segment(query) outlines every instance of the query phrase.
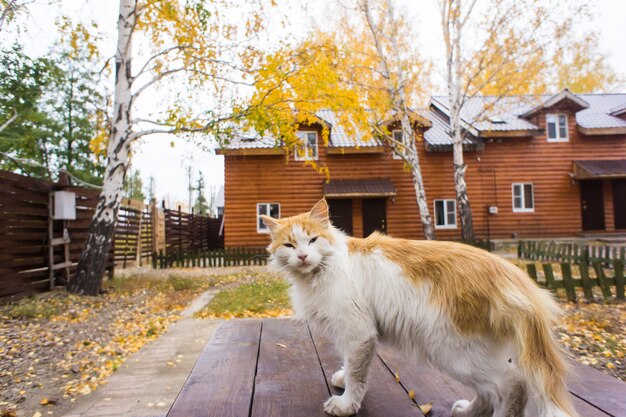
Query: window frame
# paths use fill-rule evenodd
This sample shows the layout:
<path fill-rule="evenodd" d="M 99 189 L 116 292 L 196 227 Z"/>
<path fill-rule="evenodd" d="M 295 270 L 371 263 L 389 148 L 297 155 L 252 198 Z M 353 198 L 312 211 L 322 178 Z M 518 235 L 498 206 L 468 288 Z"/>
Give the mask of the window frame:
<path fill-rule="evenodd" d="M 299 161 L 318 160 L 319 156 L 319 139 L 318 132 L 314 130 L 303 130 L 296 133 L 304 146 L 305 152 L 305 157 L 300 156 L 298 151 L 303 148 L 298 149 L 298 148 L 294 149 L 294 160 Z M 308 154 L 309 145 L 308 142 L 308 134 L 312 133 L 315 134 L 315 157 L 309 157 Z M 303 135 L 305 137 L 300 137 L 299 135 Z"/>
<path fill-rule="evenodd" d="M 262 234 L 269 234 L 270 232 L 269 228 L 265 224 L 263 229 L 260 226 L 261 223 L 260 220 L 261 213 L 260 215 L 259 211 L 260 206 L 267 206 L 267 212 L 270 217 L 271 210 L 270 205 L 278 205 L 278 215 L 277 219 L 281 219 L 281 207 L 280 203 L 276 202 L 270 202 L 268 203 L 256 203 L 256 225 L 257 233 Z"/>
<path fill-rule="evenodd" d="M 512 211 L 515 213 L 533 213 L 535 210 L 534 185 L 533 183 L 527 182 L 516 182 L 512 184 L 511 188 L 512 194 Z M 525 194 L 524 190 L 526 185 L 530 185 L 531 187 L 532 204 L 532 208 L 526 208 L 526 201 Z M 515 186 L 520 186 L 521 193 L 520 195 L 522 206 L 521 208 L 515 208 Z"/>
<path fill-rule="evenodd" d="M 546 138 L 548 142 L 569 142 L 569 134 L 568 119 L 568 115 L 564 113 L 546 113 Z M 555 132 L 557 136 L 554 138 L 550 138 L 548 125 L 551 118 L 555 119 L 554 120 L 555 126 Z M 559 119 L 562 115 L 565 119 L 565 137 L 560 137 L 560 132 Z"/>
<path fill-rule="evenodd" d="M 458 229 L 457 214 L 457 208 L 456 199 L 433 199 L 433 211 L 434 215 L 433 217 L 435 229 Z M 437 216 L 437 211 L 436 206 L 439 201 L 444 202 L 444 225 L 438 225 L 437 222 L 438 217 Z M 452 225 L 448 223 L 448 215 L 450 214 L 447 209 L 448 204 L 451 200 L 454 204 L 454 215 L 455 223 Z"/>
<path fill-rule="evenodd" d="M 392 155 L 392 159 L 397 160 L 403 160 L 402 156 L 398 155 L 393 148 L 391 153 Z M 400 129 L 395 129 L 391 131 L 392 139 L 397 141 L 397 139 L 395 137 L 396 133 L 399 132 L 402 134 L 402 130 Z"/>

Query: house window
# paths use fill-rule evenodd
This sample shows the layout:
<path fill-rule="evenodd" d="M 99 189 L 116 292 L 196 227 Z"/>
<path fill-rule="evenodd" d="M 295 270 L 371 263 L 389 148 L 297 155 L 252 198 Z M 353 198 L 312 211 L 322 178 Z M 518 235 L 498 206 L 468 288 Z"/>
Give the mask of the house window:
<path fill-rule="evenodd" d="M 269 233 L 269 229 L 263 222 L 260 216 L 265 215 L 278 219 L 280 218 L 280 203 L 257 203 L 257 233 Z"/>
<path fill-rule="evenodd" d="M 513 212 L 534 212 L 534 195 L 533 184 L 527 183 L 512 183 L 512 192 Z"/>
<path fill-rule="evenodd" d="M 547 134 L 547 140 L 551 142 L 565 142 L 569 140 L 568 134 L 567 115 L 563 114 L 546 114 Z"/>
<path fill-rule="evenodd" d="M 455 200 L 434 200 L 435 224 L 436 228 L 441 229 L 450 228 L 448 229 L 456 228 L 456 204 Z"/>
<path fill-rule="evenodd" d="M 402 138 L 402 130 L 393 130 L 392 135 L 394 141 L 398 143 L 403 143 Z M 397 160 L 401 160 L 402 158 L 401 156 L 397 154 L 395 150 L 393 151 L 392 152 L 392 158 Z M 396 149 L 401 150 L 397 148 L 397 146 L 396 145 Z"/>
<path fill-rule="evenodd" d="M 299 131 L 297 135 L 301 142 L 301 144 L 295 148 L 295 160 L 318 160 L 318 149 L 317 132 L 313 131 Z"/>

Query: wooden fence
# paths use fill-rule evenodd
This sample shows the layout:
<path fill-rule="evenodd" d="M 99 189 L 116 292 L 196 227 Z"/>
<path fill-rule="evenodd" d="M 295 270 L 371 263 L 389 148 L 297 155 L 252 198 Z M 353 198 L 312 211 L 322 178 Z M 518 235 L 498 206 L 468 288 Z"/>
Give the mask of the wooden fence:
<path fill-rule="evenodd" d="M 582 295 L 588 301 L 594 301 L 596 297 L 600 295 L 606 300 L 614 297 L 620 300 L 625 300 L 625 287 L 624 270 L 625 260 L 624 256 L 625 248 L 620 246 L 609 246 L 585 245 L 550 242 L 538 242 L 520 241 L 518 245 L 518 258 L 535 261 L 526 264 L 526 268 L 531 278 L 545 287 L 555 292 L 560 289 L 564 289 L 568 301 L 576 302 L 579 296 L 577 289 L 582 289 Z M 537 260 L 540 265 L 538 269 Z"/>
<path fill-rule="evenodd" d="M 265 248 L 251 247 L 231 247 L 202 251 L 192 251 L 185 254 L 178 252 L 169 253 L 165 254 L 162 250 L 160 253 L 154 253 L 152 258 L 153 262 L 153 267 L 163 269 L 177 267 L 211 267 L 234 266 L 264 265 L 267 264 L 268 253 Z"/>
<path fill-rule="evenodd" d="M 66 223 L 69 237 L 68 252 L 70 261 L 68 265 L 70 277 L 74 274 L 76 265 L 85 242 L 95 207 L 98 200 L 98 192 L 68 185 L 67 179 L 57 184 L 0 170 L 0 232 L 2 237 L 0 241 L 0 298 L 6 301 L 48 289 L 50 284 L 50 252 L 53 257 L 53 264 L 63 264 L 65 260 L 65 245 L 61 245 L 50 250 L 50 239 L 49 226 L 52 226 L 54 236 L 63 236 L 63 221 L 50 221 L 50 193 L 57 190 L 76 192 L 76 220 Z M 107 268 L 111 274 L 113 270 L 113 252 L 111 252 Z"/>
<path fill-rule="evenodd" d="M 157 227 L 154 220 L 158 218 L 155 211 L 151 209 L 155 206 L 146 205 L 140 201 L 125 199 L 122 203 L 118 216 L 118 222 L 116 227 L 114 240 L 115 254 L 115 261 L 121 268 L 126 268 L 129 263 L 136 265 L 141 265 L 145 262 L 148 263 L 152 254 L 156 249 L 153 229 Z"/>
<path fill-rule="evenodd" d="M 182 212 L 180 207 L 176 210 L 168 209 L 163 207 L 165 227 L 165 252 L 172 256 L 179 258 L 184 258 L 195 253 L 223 248 L 223 238 L 219 234 L 222 221 L 222 217 L 214 218 Z"/>
<path fill-rule="evenodd" d="M 596 245 L 560 242 L 548 241 L 518 241 L 518 258 L 523 259 L 542 261 L 567 262 L 577 263 L 583 261 L 588 263 L 595 260 L 604 261 L 609 261 L 615 259 L 620 259 L 626 262 L 626 246 L 620 245 Z"/>

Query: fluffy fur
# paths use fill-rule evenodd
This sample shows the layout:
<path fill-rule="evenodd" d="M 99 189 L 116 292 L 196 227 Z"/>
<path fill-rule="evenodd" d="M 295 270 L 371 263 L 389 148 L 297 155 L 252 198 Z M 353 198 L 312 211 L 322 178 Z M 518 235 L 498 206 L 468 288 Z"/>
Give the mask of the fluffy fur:
<path fill-rule="evenodd" d="M 348 237 L 329 223 L 327 203 L 323 199 L 308 213 L 280 220 L 263 217 L 271 232 L 272 241 L 269 247 L 271 268 L 286 274 L 291 282 L 291 297 L 298 317 L 322 328 L 333 340 L 344 361 L 344 367 L 332 376 L 332 384 L 345 390 L 342 396 L 332 396 L 323 406 L 330 415 L 345 416 L 357 413 L 366 391 L 368 367 L 379 342 L 386 342 L 473 387 L 477 394 L 473 401 L 459 400 L 452 407 L 454 417 L 515 417 L 524 416 L 527 400 L 535 401 L 541 417 L 576 417 L 564 381 L 567 365 L 550 329 L 560 309 L 548 293 L 540 289 L 518 268 L 499 257 L 467 245 L 449 242 L 401 240 L 378 234 L 362 239 Z"/>

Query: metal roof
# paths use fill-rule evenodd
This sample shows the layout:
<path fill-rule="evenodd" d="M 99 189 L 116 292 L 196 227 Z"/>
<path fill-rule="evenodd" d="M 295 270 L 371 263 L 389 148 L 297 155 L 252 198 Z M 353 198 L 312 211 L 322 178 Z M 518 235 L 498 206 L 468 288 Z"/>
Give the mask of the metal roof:
<path fill-rule="evenodd" d="M 556 95 L 530 96 L 510 96 L 502 98 L 495 96 L 477 96 L 468 99 L 461 111 L 461 117 L 466 128 L 473 133 L 478 135 L 485 131 L 508 131 L 523 130 L 527 131 L 540 130 L 538 126 L 522 118 L 523 115 L 533 113 L 539 107 L 552 106 L 562 99 L 571 99 L 575 96 L 577 104 L 584 108 L 576 113 L 576 121 L 579 126 L 589 129 L 621 128 L 626 126 L 626 121 L 615 116 L 622 106 L 626 106 L 626 94 L 579 94 L 575 95 L 566 90 Z M 449 114 L 448 96 L 436 96 L 431 98 L 431 104 L 445 113 Z"/>
<path fill-rule="evenodd" d="M 447 118 L 435 110 L 433 109 L 429 109 L 427 116 L 432 121 L 432 127 L 424 132 L 424 139 L 428 145 L 436 147 L 445 147 L 453 145 L 453 141 L 450 132 L 450 127 Z M 472 145 L 476 144 L 477 140 L 474 136 L 466 136 L 464 140 L 464 145 Z"/>
<path fill-rule="evenodd" d="M 383 179 L 335 179 L 323 184 L 323 195 L 328 198 L 371 197 L 395 196 L 398 192 L 390 179 L 385 178 Z"/>
<path fill-rule="evenodd" d="M 525 134 L 537 134 L 543 132 L 539 127 L 522 116 L 526 114 L 531 114 L 540 108 L 553 105 L 564 99 L 574 101 L 582 109 L 575 114 L 577 125 L 585 129 L 626 129 L 626 120 L 616 116 L 626 113 L 626 94 L 574 94 L 565 90 L 557 94 L 537 96 L 523 95 L 502 97 L 492 96 L 477 96 L 468 99 L 461 110 L 462 126 L 470 133 L 465 140 L 464 144 L 469 146 L 478 144 L 480 135 L 490 132 L 511 132 L 520 131 Z M 416 114 L 431 121 L 432 127 L 426 130 L 424 137 L 426 144 L 432 147 L 444 147 L 452 145 L 452 140 L 449 134 L 450 129 L 448 120 L 449 110 L 448 96 L 432 96 L 429 108 L 416 110 Z M 377 139 L 364 140 L 365 135 L 357 131 L 354 136 L 349 136 L 335 111 L 325 109 L 317 112 L 316 116 L 330 128 L 329 147 L 361 147 L 365 148 L 382 146 Z M 271 137 L 261 137 L 255 131 L 233 136 L 227 148 L 236 149 L 277 148 L 281 146 L 281 142 Z"/>
<path fill-rule="evenodd" d="M 532 98 L 528 96 L 514 96 L 501 98 L 494 96 L 477 96 L 468 99 L 461 109 L 461 118 L 465 128 L 477 136 L 480 131 L 503 131 L 526 130 L 540 130 L 540 128 L 526 120 L 520 118 L 520 115 L 529 109 L 532 104 Z M 447 96 L 435 96 L 431 98 L 431 105 L 439 109 L 447 115 L 449 115 L 449 101 Z"/>
<path fill-rule="evenodd" d="M 580 96 L 586 100 L 590 104 L 589 108 L 576 113 L 576 120 L 578 125 L 584 128 L 590 129 L 617 128 L 626 127 L 626 120 L 621 119 L 610 113 L 617 114 L 620 105 L 626 106 L 626 94 L 581 94 Z"/>
<path fill-rule="evenodd" d="M 279 147 L 280 143 L 273 138 L 268 136 L 262 137 L 255 131 L 251 130 L 247 132 L 233 135 L 230 141 L 226 147 L 228 149 L 258 149 Z"/>
<path fill-rule="evenodd" d="M 380 146 L 380 142 L 372 138 L 368 140 L 363 139 L 366 135 L 356 129 L 356 134 L 352 137 L 347 134 L 345 127 L 341 124 L 336 112 L 326 109 L 316 112 L 316 116 L 326 122 L 330 128 L 329 146 L 336 147 L 371 147 Z"/>
<path fill-rule="evenodd" d="M 580 179 L 616 178 L 626 178 L 626 159 L 620 159 L 618 160 L 588 160 L 574 161 L 574 172 L 575 178 Z"/>

